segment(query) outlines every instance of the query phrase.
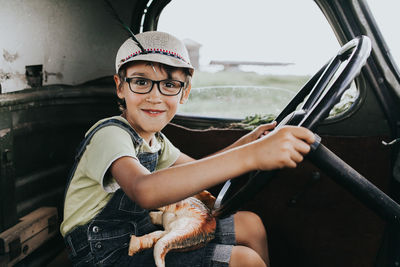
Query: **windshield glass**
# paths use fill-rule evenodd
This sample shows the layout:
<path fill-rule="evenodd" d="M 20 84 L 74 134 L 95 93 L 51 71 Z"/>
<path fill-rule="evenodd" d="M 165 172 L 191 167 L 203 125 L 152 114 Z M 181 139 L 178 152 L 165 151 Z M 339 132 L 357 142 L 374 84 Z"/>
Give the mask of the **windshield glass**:
<path fill-rule="evenodd" d="M 184 40 L 191 54 L 191 59 L 196 68 L 189 101 L 180 107 L 181 114 L 235 118 L 241 118 L 257 114 L 270 114 L 277 115 L 307 80 L 337 52 L 339 45 L 331 28 L 316 4 L 312 1 L 267 1 L 248 0 L 246 4 L 224 0 L 215 1 L 173 0 L 165 9 L 161 15 L 158 25 L 158 30 L 169 32 Z"/>
<path fill-rule="evenodd" d="M 373 15 L 384 38 L 389 48 L 389 52 L 390 52 L 397 65 L 400 63 L 400 36 L 398 33 L 398 19 L 395 19 L 398 15 L 400 8 L 400 1 L 386 0 L 368 0 L 368 4 Z"/>

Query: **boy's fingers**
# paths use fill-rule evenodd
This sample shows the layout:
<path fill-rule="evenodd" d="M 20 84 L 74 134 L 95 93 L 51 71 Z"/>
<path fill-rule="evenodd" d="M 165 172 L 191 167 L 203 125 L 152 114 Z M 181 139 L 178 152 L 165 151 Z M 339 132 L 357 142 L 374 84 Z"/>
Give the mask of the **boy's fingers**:
<path fill-rule="evenodd" d="M 310 153 L 310 145 L 302 141 L 298 141 L 300 142 L 296 142 L 295 147 L 296 151 L 297 151 L 302 154 L 303 154 L 303 155 L 308 153 L 309 151 Z"/>
<path fill-rule="evenodd" d="M 294 162 L 298 163 L 302 161 L 304 157 L 303 156 L 302 154 L 297 151 L 294 151 L 291 156 L 291 158 Z"/>
<path fill-rule="evenodd" d="M 275 128 L 277 123 L 278 122 L 274 121 L 273 122 L 266 124 L 262 125 L 263 128 L 264 126 L 264 130 L 270 130 Z"/>
<path fill-rule="evenodd" d="M 303 127 L 292 127 L 293 130 L 292 131 L 293 136 L 294 136 L 299 139 L 301 139 L 308 143 L 309 144 L 311 144 L 315 142 L 315 137 L 314 133 L 310 131 L 310 130 Z"/>
<path fill-rule="evenodd" d="M 266 124 L 265 124 L 258 126 L 257 130 L 256 131 L 261 134 L 263 134 L 267 131 L 274 129 L 276 125 L 276 124 L 275 120 L 274 122 Z"/>
<path fill-rule="evenodd" d="M 291 159 L 292 160 L 290 160 L 286 163 L 286 167 L 291 168 L 296 168 L 297 166 L 297 165 L 296 161 L 295 161 Z"/>

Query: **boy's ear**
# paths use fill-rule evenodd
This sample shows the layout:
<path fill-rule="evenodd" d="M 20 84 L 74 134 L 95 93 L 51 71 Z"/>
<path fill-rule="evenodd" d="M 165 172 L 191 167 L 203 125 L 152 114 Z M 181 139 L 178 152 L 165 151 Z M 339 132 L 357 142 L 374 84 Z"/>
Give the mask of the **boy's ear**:
<path fill-rule="evenodd" d="M 116 87 L 117 95 L 120 99 L 123 99 L 124 97 L 122 93 L 122 90 L 120 88 L 121 82 L 120 78 L 116 73 L 113 77 Z"/>
<path fill-rule="evenodd" d="M 182 104 L 186 103 L 187 100 L 189 96 L 191 88 L 191 84 L 189 84 L 187 88 L 185 90 L 184 89 L 180 100 L 180 104 Z"/>

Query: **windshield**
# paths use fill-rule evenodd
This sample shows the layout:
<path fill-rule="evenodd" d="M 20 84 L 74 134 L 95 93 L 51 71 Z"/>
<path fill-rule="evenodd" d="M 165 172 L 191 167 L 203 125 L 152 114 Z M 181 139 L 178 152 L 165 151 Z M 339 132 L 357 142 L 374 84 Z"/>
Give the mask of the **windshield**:
<path fill-rule="evenodd" d="M 368 0 L 368 4 L 373 15 L 384 38 L 389 48 L 389 51 L 397 65 L 400 63 L 400 36 L 398 33 L 398 19 L 395 19 L 398 15 L 400 8 L 400 1 L 386 0 Z"/>
<path fill-rule="evenodd" d="M 196 68 L 190 100 L 178 110 L 182 114 L 222 117 L 239 118 L 257 114 L 270 114 L 277 115 L 307 80 L 338 51 L 339 45 L 331 28 L 316 4 L 312 1 L 279 1 L 267 0 L 263 1 L 249 0 L 245 5 L 227 0 L 212 1 L 174 0 L 163 11 L 158 24 L 158 30 L 170 32 L 185 41 L 191 53 L 191 58 Z"/>

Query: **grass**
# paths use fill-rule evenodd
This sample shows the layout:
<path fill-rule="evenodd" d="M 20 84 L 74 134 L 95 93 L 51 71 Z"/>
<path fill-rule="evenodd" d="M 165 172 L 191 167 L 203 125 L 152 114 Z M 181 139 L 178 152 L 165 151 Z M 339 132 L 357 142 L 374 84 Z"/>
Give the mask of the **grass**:
<path fill-rule="evenodd" d="M 309 78 L 308 76 L 268 75 L 264 75 L 248 72 L 218 72 L 214 73 L 202 72 L 196 72 L 192 82 L 192 90 L 188 102 L 180 106 L 179 113 L 184 114 L 218 117 L 235 118 L 244 118 L 247 116 L 258 114 L 270 114 L 277 115 L 282 109 L 306 82 Z"/>

